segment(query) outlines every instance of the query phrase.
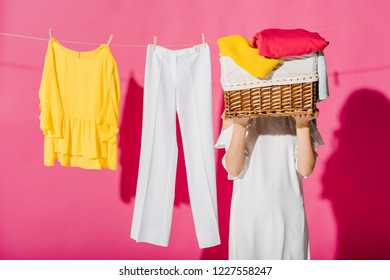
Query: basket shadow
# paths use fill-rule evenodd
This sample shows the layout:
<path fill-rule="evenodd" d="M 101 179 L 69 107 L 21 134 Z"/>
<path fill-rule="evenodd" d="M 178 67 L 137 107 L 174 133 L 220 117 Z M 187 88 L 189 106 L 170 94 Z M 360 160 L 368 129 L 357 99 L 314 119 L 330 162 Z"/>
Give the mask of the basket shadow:
<path fill-rule="evenodd" d="M 390 224 L 388 220 L 390 213 L 390 205 L 389 201 L 390 191 L 388 184 L 390 177 L 388 160 L 390 156 L 390 130 L 385 128 L 390 122 L 390 103 L 384 94 L 372 89 L 361 89 L 353 91 L 340 112 L 340 128 L 334 133 L 337 144 L 333 154 L 328 159 L 322 176 L 323 190 L 322 196 L 331 202 L 337 226 L 337 244 L 336 259 L 390 259 Z"/>

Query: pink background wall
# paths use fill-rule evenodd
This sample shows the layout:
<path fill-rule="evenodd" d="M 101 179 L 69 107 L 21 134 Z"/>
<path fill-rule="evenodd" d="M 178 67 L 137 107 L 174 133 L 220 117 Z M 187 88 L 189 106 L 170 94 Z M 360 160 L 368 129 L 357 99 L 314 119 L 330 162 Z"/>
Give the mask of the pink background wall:
<path fill-rule="evenodd" d="M 255 1 L 212 1 L 208 0 L 188 1 L 171 0 L 161 1 L 99 0 L 89 1 L 69 0 L 65 1 L 43 0 L 32 1 L 2 0 L 0 4 L 0 32 L 48 38 L 48 27 L 52 28 L 58 40 L 106 42 L 110 33 L 114 34 L 113 44 L 135 44 L 143 47 L 131 47 L 111 46 L 118 64 L 122 85 L 120 145 L 120 168 L 116 171 L 89 171 L 76 168 L 43 167 L 43 136 L 39 129 L 38 92 L 47 42 L 0 36 L 0 259 L 226 259 L 231 183 L 226 180 L 226 174 L 220 165 L 221 153 L 216 152 L 217 167 L 219 215 L 222 245 L 204 250 L 198 248 L 189 203 L 183 158 L 179 158 L 175 208 L 169 248 L 137 243 L 128 238 L 133 208 L 140 147 L 145 46 L 157 35 L 159 44 L 163 46 L 200 43 L 203 31 L 211 48 L 213 72 L 213 90 L 215 137 L 219 133 L 223 94 L 219 81 L 219 68 L 217 38 L 238 33 L 249 38 L 256 32 L 266 28 L 303 28 L 318 32 L 331 43 L 326 50 L 331 98 L 319 105 L 321 113 L 318 123 L 326 145 L 318 150 L 319 158 L 315 172 L 305 183 L 305 196 L 310 234 L 311 255 L 313 259 L 390 259 L 389 182 L 390 133 L 387 127 L 390 122 L 389 84 L 390 60 L 388 53 L 390 45 L 388 12 L 390 5 L 388 1 L 343 0 Z M 95 48 L 95 46 L 62 43 L 71 49 L 84 50 Z"/>

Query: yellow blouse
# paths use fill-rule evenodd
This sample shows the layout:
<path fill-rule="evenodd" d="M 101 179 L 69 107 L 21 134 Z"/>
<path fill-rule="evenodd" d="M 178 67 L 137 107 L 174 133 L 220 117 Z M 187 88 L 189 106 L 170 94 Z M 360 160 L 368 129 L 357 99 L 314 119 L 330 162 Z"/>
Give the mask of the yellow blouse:
<path fill-rule="evenodd" d="M 74 51 L 64 47 L 53 37 L 48 44 L 41 84 L 39 92 L 40 104 L 40 127 L 44 135 L 44 165 L 53 166 L 56 159 L 62 166 L 72 166 L 90 169 L 108 168 L 113 170 L 117 169 L 117 162 L 118 154 L 117 141 L 120 95 L 120 82 L 116 62 L 108 46 L 104 44 L 91 51 L 81 52 Z"/>

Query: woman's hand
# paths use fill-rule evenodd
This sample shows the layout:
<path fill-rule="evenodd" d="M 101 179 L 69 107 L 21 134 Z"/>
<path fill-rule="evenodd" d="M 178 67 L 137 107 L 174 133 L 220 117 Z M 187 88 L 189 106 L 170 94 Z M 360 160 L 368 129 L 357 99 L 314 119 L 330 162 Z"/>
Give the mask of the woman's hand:
<path fill-rule="evenodd" d="M 223 113 L 222 117 L 223 121 L 223 129 L 225 129 L 232 125 L 233 125 L 233 131 L 232 136 L 231 143 L 226 153 L 226 168 L 229 174 L 233 176 L 233 177 L 237 177 L 241 173 L 244 166 L 245 158 L 245 147 L 246 129 L 249 122 L 249 118 L 238 118 L 226 119 Z"/>
<path fill-rule="evenodd" d="M 232 125 L 238 126 L 241 127 L 247 127 L 250 119 L 246 118 L 225 118 L 225 113 L 223 113 L 221 117 L 222 121 L 223 119 L 223 124 L 222 129 L 225 129 Z"/>
<path fill-rule="evenodd" d="M 227 126 L 230 126 L 232 124 L 238 125 L 246 128 L 248 126 L 250 118 L 225 118 L 224 112 L 221 117 L 224 122 L 225 123 L 230 124 Z"/>
<path fill-rule="evenodd" d="M 296 121 L 296 128 L 300 128 L 309 127 L 309 124 L 311 120 L 318 118 L 319 114 L 319 110 L 313 110 L 315 111 L 310 110 L 305 114 L 301 114 L 293 116 Z"/>
<path fill-rule="evenodd" d="M 319 114 L 319 110 L 313 111 L 308 111 L 308 113 L 294 116 L 296 121 L 297 141 L 297 169 L 298 173 L 305 177 L 309 176 L 312 172 L 315 166 L 316 159 L 312 143 L 311 144 L 310 127 L 310 121 L 316 119 Z"/>
<path fill-rule="evenodd" d="M 250 119 L 248 118 L 235 118 L 233 119 L 232 120 L 232 121 L 234 125 L 238 125 L 246 128 L 248 125 Z"/>

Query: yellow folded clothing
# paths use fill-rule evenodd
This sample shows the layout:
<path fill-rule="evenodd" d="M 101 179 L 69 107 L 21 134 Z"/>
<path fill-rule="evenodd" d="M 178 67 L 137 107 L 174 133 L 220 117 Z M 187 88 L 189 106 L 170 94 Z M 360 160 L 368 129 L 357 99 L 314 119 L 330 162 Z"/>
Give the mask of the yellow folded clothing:
<path fill-rule="evenodd" d="M 227 56 L 231 57 L 236 64 L 248 72 L 255 77 L 260 78 L 264 78 L 276 67 L 280 60 L 280 59 L 269 58 L 262 56 L 258 54 L 258 48 L 253 48 L 250 41 L 244 37 L 240 35 L 233 35 L 225 37 L 216 40 L 219 46 L 220 52 L 220 56 Z"/>

